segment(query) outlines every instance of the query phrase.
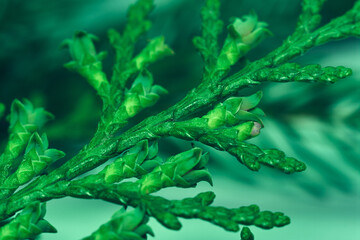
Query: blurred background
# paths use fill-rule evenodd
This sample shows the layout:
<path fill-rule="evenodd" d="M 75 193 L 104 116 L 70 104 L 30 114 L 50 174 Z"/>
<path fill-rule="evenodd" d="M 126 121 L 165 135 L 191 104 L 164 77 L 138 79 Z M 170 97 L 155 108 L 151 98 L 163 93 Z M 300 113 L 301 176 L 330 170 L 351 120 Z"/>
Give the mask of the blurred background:
<path fill-rule="evenodd" d="M 213 190 L 217 196 L 214 204 L 233 207 L 258 203 L 262 210 L 281 211 L 291 217 L 292 223 L 284 228 L 263 230 L 252 227 L 256 239 L 321 239 L 334 240 L 339 238 L 350 240 L 360 239 L 360 116 L 360 42 L 357 38 L 331 43 L 312 50 L 294 61 L 303 64 L 319 63 L 326 67 L 342 65 L 353 69 L 353 75 L 333 85 L 288 83 L 284 84 L 271 83 L 262 85 L 264 97 L 260 105 L 267 115 L 262 134 L 251 141 L 264 148 L 277 148 L 307 164 L 308 168 L 305 172 L 287 176 L 265 166 L 258 172 L 251 172 L 229 155 L 198 144 L 211 153 L 210 170 L 213 174 L 214 188 L 202 183 L 195 189 L 166 189 L 158 193 L 171 199 L 179 199 L 192 196 L 199 192 Z M 109 28 L 123 29 L 127 6 L 135 1 L 129 0 L 67 0 L 57 1 L 35 0 L 0 0 L 0 68 L 1 74 L 0 101 L 9 106 L 14 98 L 28 98 L 38 106 L 43 106 L 57 117 L 47 128 L 50 146 L 66 151 L 68 158 L 74 155 L 91 137 L 95 130 L 100 112 L 100 102 L 91 88 L 81 77 L 64 69 L 63 64 L 70 60 L 68 52 L 59 48 L 62 40 L 71 37 L 75 30 L 85 30 L 98 36 L 100 40 L 97 45 L 98 50 L 108 51 L 109 55 L 105 61 L 105 70 L 110 74 L 114 58 L 106 34 Z M 201 58 L 195 51 L 191 41 L 200 29 L 200 11 L 203 1 L 185 0 L 155 0 L 156 8 L 151 16 L 153 28 L 140 45 L 156 35 L 163 35 L 176 54 L 152 66 L 151 70 L 154 74 L 156 82 L 170 91 L 154 108 L 145 111 L 134 119 L 133 125 L 146 116 L 161 111 L 180 99 L 200 81 L 202 66 Z M 43 234 L 39 239 L 45 240 L 66 239 L 78 239 L 88 235 L 109 219 L 119 206 L 95 200 L 65 199 L 50 201 L 47 205 L 48 212 L 46 217 L 59 231 L 57 235 Z M 269 38 L 249 54 L 249 60 L 260 58 L 279 45 L 293 31 L 300 8 L 300 1 L 280 0 L 222 0 L 221 14 L 226 25 L 230 17 L 244 15 L 255 9 L 260 20 L 268 22 L 274 37 Z M 178 232 L 165 229 L 154 220 L 149 221 L 157 240 L 198 239 L 216 240 L 223 239 L 239 239 L 239 233 L 231 233 L 205 222 L 184 219 L 182 231 Z M 323 24 L 352 7 L 353 0 L 329 0 L 323 11 Z M 165 157 L 191 148 L 189 142 L 169 138 L 160 142 L 160 152 Z M 6 141 L 8 124 L 4 121 L 0 122 L 0 137 L 2 145 Z M 240 94 L 255 93 L 255 88 Z"/>

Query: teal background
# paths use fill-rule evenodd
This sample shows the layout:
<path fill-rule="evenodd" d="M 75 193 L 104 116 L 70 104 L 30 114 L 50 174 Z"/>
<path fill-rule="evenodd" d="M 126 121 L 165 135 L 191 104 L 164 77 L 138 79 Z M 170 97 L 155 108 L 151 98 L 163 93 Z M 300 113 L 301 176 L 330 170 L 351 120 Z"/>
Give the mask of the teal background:
<path fill-rule="evenodd" d="M 282 84 L 268 83 L 263 85 L 264 97 L 261 106 L 267 114 L 262 135 L 251 141 L 262 147 L 281 149 L 289 155 L 305 162 L 309 168 L 304 172 L 292 175 L 285 175 L 265 167 L 258 172 L 251 172 L 226 153 L 213 150 L 197 143 L 211 153 L 210 170 L 213 175 L 214 187 L 201 182 L 196 189 L 163 189 L 159 194 L 170 199 L 179 199 L 192 196 L 199 192 L 213 190 L 217 196 L 214 204 L 229 207 L 257 204 L 264 210 L 281 211 L 291 217 L 292 223 L 284 228 L 265 230 L 251 227 L 256 239 L 320 239 L 335 240 L 339 239 L 356 240 L 360 238 L 360 156 L 359 152 L 360 138 L 360 41 L 354 38 L 318 47 L 295 61 L 304 64 L 320 63 L 324 66 L 342 65 L 353 69 L 353 75 L 333 85 L 286 83 Z M 124 0 L 67 0 L 57 1 L 35 0 L 24 1 L 16 0 L 0 0 L 0 65 L 1 75 L 0 101 L 9 106 L 14 98 L 30 98 L 37 106 L 44 106 L 57 117 L 47 128 L 51 147 L 64 150 L 70 158 L 88 141 L 95 130 L 100 111 L 100 102 L 86 82 L 77 75 L 61 67 L 69 58 L 67 51 L 58 49 L 62 40 L 71 36 L 75 30 L 84 29 L 99 36 L 101 40 L 97 45 L 98 49 L 110 51 L 104 68 L 110 73 L 113 56 L 105 33 L 110 26 L 119 29 L 123 26 L 127 6 L 134 1 Z M 185 0 L 156 0 L 157 7 L 152 15 L 154 27 L 140 45 L 144 45 L 147 39 L 160 34 L 165 35 L 166 41 L 174 50 L 176 55 L 151 66 L 156 82 L 169 90 L 170 94 L 152 109 L 147 110 L 134 119 L 134 124 L 146 116 L 161 111 L 184 96 L 186 92 L 199 82 L 202 65 L 200 56 L 196 53 L 191 43 L 192 37 L 198 34 L 200 25 L 199 12 L 203 1 Z M 89 234 L 109 219 L 119 206 L 95 200 L 65 199 L 49 201 L 46 219 L 58 229 L 58 234 L 43 234 L 39 240 L 78 239 Z M 260 20 L 268 22 L 274 36 L 265 40 L 258 48 L 249 54 L 250 59 L 259 58 L 280 44 L 293 29 L 300 9 L 300 1 L 281 0 L 255 1 L 223 0 L 222 17 L 226 24 L 229 17 L 246 14 L 253 9 L 258 13 Z M 230 233 L 206 222 L 183 219 L 183 229 L 179 232 L 165 229 L 154 220 L 150 221 L 157 240 L 175 239 L 239 239 L 239 233 Z M 161 153 L 164 157 L 189 149 L 191 143 L 169 138 L 160 142 Z M 324 10 L 324 23 L 350 8 L 353 1 L 340 1 L 330 0 Z M 2 143 L 6 140 L 7 123 L 1 120 L 0 136 Z M 254 93 L 257 89 L 251 89 L 242 94 Z"/>

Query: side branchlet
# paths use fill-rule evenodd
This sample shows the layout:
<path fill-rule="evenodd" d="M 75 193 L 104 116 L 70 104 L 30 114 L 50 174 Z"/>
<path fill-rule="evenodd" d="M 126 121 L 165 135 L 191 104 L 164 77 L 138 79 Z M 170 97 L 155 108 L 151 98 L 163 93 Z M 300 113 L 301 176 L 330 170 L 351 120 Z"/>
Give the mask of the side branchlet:
<path fill-rule="evenodd" d="M 19 214 L 15 216 L 15 218 L 10 220 L 6 225 L 0 227 L 0 238 L 3 239 L 15 240 L 16 239 L 34 239 L 38 235 L 42 233 L 56 233 L 57 231 L 50 223 L 43 219 L 46 212 L 45 208 L 45 204 L 41 204 L 40 202 L 33 202 L 25 207 Z"/>

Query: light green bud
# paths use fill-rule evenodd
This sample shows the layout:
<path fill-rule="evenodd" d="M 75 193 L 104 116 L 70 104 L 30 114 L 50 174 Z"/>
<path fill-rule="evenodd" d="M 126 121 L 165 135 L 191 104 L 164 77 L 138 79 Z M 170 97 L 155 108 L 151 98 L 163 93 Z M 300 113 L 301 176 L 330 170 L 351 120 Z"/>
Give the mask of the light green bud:
<path fill-rule="evenodd" d="M 157 167 L 150 173 L 142 177 L 138 182 L 140 186 L 142 193 L 147 194 L 160 190 L 161 188 L 174 186 L 186 188 L 190 187 L 194 187 L 199 181 L 206 181 L 212 185 L 211 175 L 205 167 L 209 159 L 208 153 L 202 154 L 201 148 L 194 148 L 190 150 L 182 153 L 181 153 L 170 158 L 164 164 Z"/>
<path fill-rule="evenodd" d="M 72 39 L 66 39 L 62 44 L 62 46 L 67 46 L 69 49 L 71 56 L 75 62 L 79 65 L 84 66 L 89 65 L 100 60 L 104 57 L 103 53 L 100 55 L 97 54 L 96 51 L 93 41 L 97 41 L 98 39 L 95 35 L 89 34 L 84 31 L 79 31 L 74 34 L 74 35 Z"/>
<path fill-rule="evenodd" d="M 238 132 L 237 138 L 239 141 L 243 141 L 256 136 L 260 134 L 261 124 L 257 122 L 254 122 L 250 121 L 238 125 L 233 128 L 239 131 Z"/>
<path fill-rule="evenodd" d="M 108 101 L 109 101 L 108 96 L 110 87 L 109 83 L 105 74 L 102 70 L 102 60 L 107 56 L 106 52 L 101 52 L 97 54 L 93 41 L 98 40 L 96 36 L 87 33 L 83 31 L 79 31 L 74 34 L 73 39 L 68 39 L 63 42 L 61 46 L 68 46 L 71 56 L 74 60 L 64 65 L 69 69 L 77 72 L 81 75 L 88 80 L 89 84 L 98 92 L 98 94 Z"/>
<path fill-rule="evenodd" d="M 252 121 L 262 123 L 260 117 L 265 115 L 264 114 L 261 109 L 255 107 L 259 104 L 262 97 L 262 93 L 263 92 L 259 91 L 251 96 L 245 97 L 231 97 L 226 100 L 222 103 L 216 105 L 214 109 L 210 111 L 204 116 L 202 118 L 208 119 L 208 127 L 212 129 L 217 128 L 224 126 L 233 126 L 242 122 L 248 121 Z"/>
<path fill-rule="evenodd" d="M 238 62 L 240 58 L 246 55 L 250 50 L 258 45 L 263 39 L 272 34 L 267 28 L 267 23 L 258 21 L 256 14 L 253 12 L 248 15 L 244 16 L 243 19 L 235 18 L 232 23 L 228 26 L 229 35 L 226 39 L 217 61 L 217 71 L 223 71 L 225 72 L 229 70 L 231 66 Z"/>
<path fill-rule="evenodd" d="M 247 45 L 251 48 L 255 47 L 258 44 L 267 36 L 271 35 L 271 32 L 266 28 L 268 25 L 267 23 L 258 21 L 258 18 L 254 11 L 248 15 L 244 15 L 243 19 L 237 18 L 234 19 L 232 25 L 231 23 L 228 27 L 229 32 L 234 39 L 239 40 L 237 44 L 243 44 Z"/>
<path fill-rule="evenodd" d="M 153 105 L 157 102 L 160 97 L 160 95 L 167 94 L 167 90 L 158 85 L 153 85 L 153 78 L 150 72 L 146 71 L 142 71 L 138 76 L 133 83 L 131 88 L 125 94 L 124 106 L 127 113 L 129 117 L 133 117 L 138 113 L 145 108 Z"/>
<path fill-rule="evenodd" d="M 173 54 L 174 52 L 165 44 L 165 40 L 163 36 L 161 36 L 151 40 L 147 46 L 135 57 L 133 61 L 134 61 L 135 65 L 138 70 L 143 70 L 145 66 L 158 60 L 162 59 L 162 58 Z"/>
<path fill-rule="evenodd" d="M 148 140 L 143 140 L 138 143 L 132 148 L 128 150 L 125 154 L 115 159 L 114 163 L 111 164 L 105 167 L 99 174 L 104 174 L 104 181 L 107 183 L 114 183 L 120 181 L 125 178 L 138 177 L 147 173 L 151 172 L 155 167 L 159 166 L 162 162 L 161 158 L 157 157 L 158 148 L 156 140 L 152 145 L 149 146 Z"/>
<path fill-rule="evenodd" d="M 30 131 L 34 131 L 43 127 L 44 124 L 49 120 L 55 118 L 52 114 L 46 111 L 42 108 L 34 108 L 33 104 L 29 100 L 25 99 L 22 102 L 16 99 L 15 99 L 11 106 L 9 119 L 10 123 L 10 131 L 12 132 L 18 130 L 14 128 L 18 121 L 19 124 L 18 127 L 22 126 Z"/>

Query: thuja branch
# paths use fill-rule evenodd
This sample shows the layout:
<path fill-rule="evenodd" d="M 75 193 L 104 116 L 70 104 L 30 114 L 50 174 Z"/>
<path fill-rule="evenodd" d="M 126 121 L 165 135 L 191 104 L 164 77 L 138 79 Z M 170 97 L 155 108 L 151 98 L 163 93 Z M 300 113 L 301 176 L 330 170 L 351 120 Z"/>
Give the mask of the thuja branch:
<path fill-rule="evenodd" d="M 214 82 L 202 83 L 188 94 L 182 101 L 165 111 L 155 116 L 150 117 L 131 129 L 119 136 L 117 139 L 104 137 L 101 139 L 94 138 L 91 145 L 96 147 L 88 147 L 60 168 L 55 170 L 47 176 L 40 178 L 36 183 L 43 182 L 37 187 L 41 188 L 54 182 L 64 178 L 69 179 L 73 178 L 93 168 L 126 149 L 132 146 L 142 139 L 153 139 L 159 137 L 153 133 L 149 129 L 164 122 L 185 119 L 194 114 L 198 111 L 214 104 L 220 99 L 231 95 L 245 87 L 257 84 L 264 79 L 266 79 L 266 75 L 271 76 L 272 71 L 271 67 L 287 61 L 303 53 L 310 48 L 328 41 L 346 37 L 356 35 L 358 31 L 351 31 L 343 32 L 335 38 L 333 33 L 330 38 L 328 32 L 334 30 L 331 26 L 337 26 L 340 22 L 344 22 L 348 24 L 353 23 L 356 18 L 359 6 L 359 1 L 354 8 L 343 16 L 336 19 L 330 23 L 307 35 L 299 35 L 298 30 L 286 40 L 282 46 L 270 53 L 264 58 L 258 61 L 251 63 L 238 73 L 231 76 L 218 83 Z M 264 70 L 266 67 L 270 67 L 269 71 Z M 321 38 L 322 35 L 329 36 L 326 38 Z M 339 78 L 349 74 L 341 74 Z M 359 26 L 356 21 L 354 26 Z M 104 144 L 96 145 L 100 142 Z M 339 31 L 338 27 L 334 29 Z M 293 41 L 290 45 L 289 41 Z"/>
<path fill-rule="evenodd" d="M 281 213 L 273 213 L 269 211 L 260 212 L 259 207 L 254 205 L 232 209 L 210 206 L 214 200 L 215 196 L 213 192 L 208 192 L 202 193 L 193 198 L 188 198 L 181 200 L 168 200 L 161 197 L 141 194 L 136 188 L 132 188 L 130 183 L 124 183 L 116 185 L 102 184 L 83 184 L 81 181 L 69 182 L 60 181 L 55 185 L 44 190 L 48 194 L 41 196 L 42 200 L 49 198 L 58 198 L 66 195 L 78 198 L 93 199 L 100 199 L 122 205 L 127 206 L 140 207 L 146 210 L 149 214 L 157 219 L 163 225 L 171 229 L 180 229 L 181 225 L 177 217 L 190 218 L 199 218 L 220 226 L 230 231 L 239 231 L 239 224 L 252 225 L 262 228 L 267 229 L 284 226 L 290 222 L 289 218 Z"/>
<path fill-rule="evenodd" d="M 332 20 L 332 21 L 325 25 L 312 31 L 309 29 L 304 33 L 299 30 L 303 24 L 302 16 L 298 22 L 298 26 L 294 33 L 287 38 L 282 45 L 263 58 L 248 65 L 241 71 L 227 78 L 223 81 L 225 85 L 232 86 L 225 90 L 225 95 L 234 93 L 232 90 L 233 87 L 237 87 L 238 83 L 242 81 L 244 77 L 246 78 L 249 73 L 253 73 L 263 68 L 269 68 L 283 64 L 298 56 L 302 55 L 310 49 L 328 42 L 350 37 L 360 37 L 360 1 L 357 0 L 353 8 L 343 15 Z M 317 18 L 316 23 L 310 28 L 312 29 L 316 27 L 321 18 L 317 13 L 320 11 L 323 1 L 319 0 L 320 1 L 303 1 L 303 10 L 310 9 L 317 10 L 312 14 L 308 12 L 313 18 Z"/>
<path fill-rule="evenodd" d="M 265 81 L 282 82 L 319 82 L 332 83 L 351 74 L 351 70 L 343 67 L 322 67 L 318 65 L 303 66 L 288 62 L 312 48 L 331 41 L 360 35 L 360 0 L 345 14 L 320 27 L 321 11 L 324 0 L 303 0 L 301 13 L 294 33 L 287 38 L 281 46 L 257 61 L 249 62 L 235 74 L 227 76 L 233 66 L 270 34 L 265 22 L 259 21 L 257 15 L 253 12 L 240 18 L 234 18 L 228 26 L 226 39 L 222 44 L 217 39 L 223 24 L 219 18 L 220 0 L 207 0 L 201 12 L 202 24 L 201 35 L 194 38 L 194 44 L 204 60 L 204 72 L 201 83 L 176 104 L 156 115 L 147 118 L 128 130 L 123 130 L 132 118 L 144 109 L 153 106 L 167 90 L 158 85 L 154 85 L 155 80 L 147 66 L 174 53 L 165 43 L 164 37 L 160 36 L 151 39 L 144 48 L 134 56 L 136 44 L 151 26 L 148 16 L 153 7 L 153 0 L 138 0 L 128 11 L 127 23 L 122 34 L 113 29 L 109 31 L 110 42 L 115 50 L 115 65 L 110 81 L 102 68 L 102 61 L 106 54 L 97 52 L 94 42 L 98 38 L 83 31 L 76 32 L 72 38 L 63 43 L 69 48 L 72 59 L 66 66 L 83 76 L 94 89 L 103 101 L 103 112 L 95 135 L 83 149 L 59 168 L 50 171 L 48 165 L 64 155 L 60 150 L 48 149 L 48 141 L 41 128 L 52 116 L 42 109 L 35 108 L 26 100 L 22 103 L 16 100 L 12 105 L 10 115 L 9 141 L 0 159 L 0 220 L 8 218 L 24 207 L 25 216 L 36 216 L 28 225 L 32 226 L 27 236 L 32 237 L 42 232 L 54 230 L 42 221 L 43 214 L 32 203 L 68 196 L 83 198 L 95 198 L 137 208 L 134 212 L 120 211 L 107 223 L 87 239 L 105 239 L 110 235 L 124 236 L 129 234 L 136 239 L 142 239 L 152 233 L 146 225 L 147 216 L 152 216 L 169 229 L 179 229 L 181 225 L 176 217 L 197 218 L 212 222 L 230 231 L 239 231 L 238 223 L 266 228 L 288 224 L 290 220 L 281 213 L 261 212 L 254 206 L 235 209 L 209 206 L 214 198 L 213 193 L 203 193 L 194 198 L 173 201 L 149 195 L 166 187 L 194 187 L 200 180 L 212 183 L 211 176 L 206 167 L 209 156 L 197 148 L 175 155 L 164 162 L 157 157 L 157 143 L 149 145 L 149 141 L 168 136 L 197 141 L 232 154 L 249 169 L 257 171 L 263 164 L 290 173 L 305 171 L 305 164 L 275 149 L 262 149 L 245 141 L 260 134 L 264 114 L 258 106 L 262 95 L 261 91 L 246 97 L 237 95 L 240 90 L 260 84 Z M 84 178 L 74 179 L 114 157 L 114 161 L 98 173 Z M 16 219 L 6 225 L 17 235 L 22 234 Z M 253 235 L 248 228 L 242 228 L 241 239 L 252 239 Z M 123 226 L 125 219 L 132 219 L 127 231 L 117 231 L 116 226 Z M 123 179 L 137 177 L 137 181 L 121 183 Z M 14 194 L 17 188 L 28 183 L 26 187 Z M 0 103 L 0 119 L 5 109 Z M 5 234 L 2 227 L 0 233 Z"/>
<path fill-rule="evenodd" d="M 177 217 L 190 218 L 199 218 L 220 226 L 230 231 L 239 231 L 239 224 L 252 225 L 262 228 L 269 229 L 275 227 L 280 227 L 289 223 L 290 219 L 281 213 L 274 213 L 267 211 L 260 212 L 259 207 L 254 205 L 232 209 L 210 206 L 214 200 L 215 196 L 213 192 L 209 192 L 201 193 L 193 198 L 188 198 L 181 200 L 168 200 L 164 198 L 156 196 L 139 196 L 137 193 L 122 191 L 121 187 L 109 188 L 98 188 L 95 186 L 88 186 L 84 190 L 88 195 L 76 195 L 76 197 L 85 198 L 98 198 L 113 202 L 134 206 L 141 206 L 147 210 L 149 214 L 157 219 L 163 225 L 171 229 L 180 229 L 181 225 Z M 79 192 L 74 190 L 74 193 Z"/>

